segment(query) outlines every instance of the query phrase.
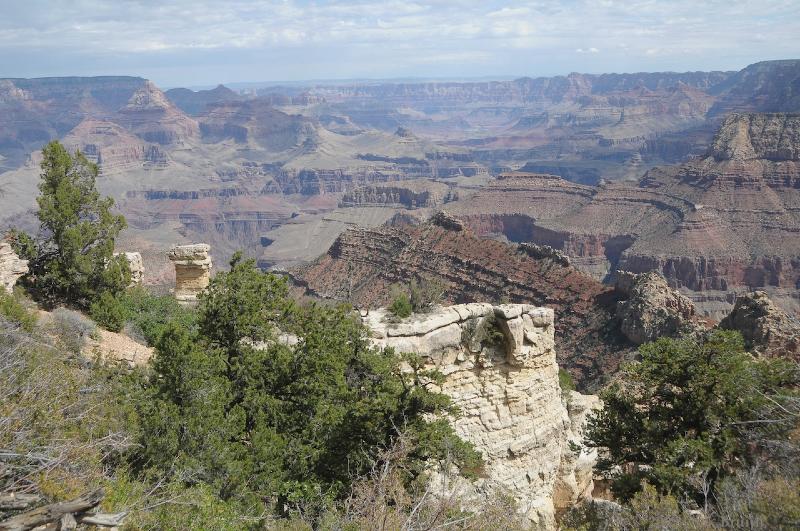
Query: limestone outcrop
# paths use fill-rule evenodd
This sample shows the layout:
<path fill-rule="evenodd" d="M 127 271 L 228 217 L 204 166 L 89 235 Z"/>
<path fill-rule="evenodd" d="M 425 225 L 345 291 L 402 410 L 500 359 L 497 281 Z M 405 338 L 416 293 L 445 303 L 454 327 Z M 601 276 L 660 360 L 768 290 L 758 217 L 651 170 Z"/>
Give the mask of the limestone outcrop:
<path fill-rule="evenodd" d="M 28 262 L 19 258 L 17 254 L 13 251 L 10 244 L 6 242 L 0 242 L 0 284 L 6 292 L 11 293 L 18 278 L 19 278 L 28 272 Z"/>
<path fill-rule="evenodd" d="M 369 311 L 363 320 L 372 331 L 374 343 L 379 346 L 392 347 L 398 352 L 412 352 L 421 356 L 429 368 L 436 368 L 445 376 L 441 389 L 460 410 L 461 415 L 451 420 L 460 437 L 472 443 L 484 455 L 487 475 L 475 485 L 474 495 L 500 487 L 512 493 L 520 508 L 535 525 L 547 529 L 555 528 L 555 512 L 587 496 L 592 490 L 592 468 L 597 455 L 585 449 L 575 452 L 569 442 L 580 445 L 586 413 L 599 405 L 597 398 L 575 394 L 562 400 L 555 351 L 553 310 L 524 304 L 492 305 L 484 302 L 445 307 L 431 313 L 396 321 L 383 309 Z"/>
<path fill-rule="evenodd" d="M 785 357 L 800 360 L 800 320 L 790 316 L 772 302 L 764 291 L 756 291 L 737 298 L 732 312 L 720 322 L 720 328 L 735 330 L 740 332 L 750 348 L 761 355 L 769 357 Z"/>
<path fill-rule="evenodd" d="M 143 279 L 144 271 L 143 259 L 141 253 L 137 252 L 123 252 L 119 253 L 115 253 L 115 256 L 124 256 L 128 263 L 130 274 L 130 282 L 129 287 L 141 284 Z"/>
<path fill-rule="evenodd" d="M 210 279 L 210 271 L 212 264 L 209 244 L 202 244 L 179 245 L 173 247 L 169 252 L 168 256 L 175 266 L 176 282 L 174 294 L 178 301 L 187 304 L 194 304 L 197 300 L 197 295 L 208 286 Z"/>
<path fill-rule="evenodd" d="M 690 300 L 675 290 L 670 288 L 665 278 L 656 272 L 643 273 L 639 275 L 618 271 L 616 288 L 618 292 L 628 299 L 617 302 L 617 315 L 622 333 L 632 342 L 638 345 L 655 340 L 661 337 L 670 337 L 689 332 L 694 328 L 695 308 Z"/>

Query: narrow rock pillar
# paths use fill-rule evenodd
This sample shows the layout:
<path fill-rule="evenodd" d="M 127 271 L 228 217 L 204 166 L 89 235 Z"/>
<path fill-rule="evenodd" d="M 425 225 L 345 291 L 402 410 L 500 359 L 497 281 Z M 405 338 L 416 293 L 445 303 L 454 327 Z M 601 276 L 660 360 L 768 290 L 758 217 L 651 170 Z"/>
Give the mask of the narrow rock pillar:
<path fill-rule="evenodd" d="M 170 250 L 168 256 L 175 266 L 176 282 L 174 294 L 176 299 L 183 304 L 193 304 L 197 302 L 197 295 L 208 286 L 210 279 L 210 271 L 212 264 L 210 254 L 210 246 L 206 244 L 176 245 Z"/>

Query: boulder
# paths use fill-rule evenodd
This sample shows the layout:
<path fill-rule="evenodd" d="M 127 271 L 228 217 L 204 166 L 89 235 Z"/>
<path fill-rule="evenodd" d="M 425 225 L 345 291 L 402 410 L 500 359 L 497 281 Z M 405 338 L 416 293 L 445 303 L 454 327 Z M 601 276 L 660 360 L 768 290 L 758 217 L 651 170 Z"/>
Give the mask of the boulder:
<path fill-rule="evenodd" d="M 0 242 L 0 284 L 6 292 L 11 293 L 16 282 L 19 278 L 28 272 L 28 261 L 20 259 L 18 255 L 13 250 L 8 242 Z"/>
<path fill-rule="evenodd" d="M 720 328 L 739 331 L 751 349 L 761 355 L 769 357 L 780 356 L 800 360 L 800 320 L 790 316 L 772 302 L 764 291 L 756 291 L 737 298 L 733 309 L 730 314 L 720 322 Z"/>
<path fill-rule="evenodd" d="M 128 263 L 131 277 L 129 287 L 141 284 L 143 279 L 144 271 L 144 267 L 142 257 L 139 252 L 121 252 L 119 253 L 115 253 L 115 256 L 124 256 Z"/>
<path fill-rule="evenodd" d="M 616 315 L 620 323 L 620 330 L 630 341 L 637 345 L 656 340 L 661 337 L 672 337 L 691 332 L 696 329 L 695 318 L 696 311 L 692 302 L 677 291 L 669 287 L 665 278 L 656 272 L 634 274 L 617 271 L 617 291 L 628 298 L 617 303 Z"/>

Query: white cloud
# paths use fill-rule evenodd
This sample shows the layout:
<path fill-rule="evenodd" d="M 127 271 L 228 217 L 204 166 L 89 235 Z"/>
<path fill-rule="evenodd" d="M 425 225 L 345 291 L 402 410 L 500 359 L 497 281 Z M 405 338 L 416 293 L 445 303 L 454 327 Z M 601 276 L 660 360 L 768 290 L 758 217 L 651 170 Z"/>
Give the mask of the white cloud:
<path fill-rule="evenodd" d="M 767 58 L 800 56 L 800 3 L 795 0 L 713 0 L 699 5 L 695 0 L 530 0 L 514 1 L 429 0 L 401 1 L 334 0 L 326 1 L 290 0 L 126 0 L 74 0 L 68 4 L 41 0 L 0 0 L 0 71 L 4 75 L 47 75 L 56 64 L 69 61 L 77 75 L 92 68 L 119 71 L 166 71 L 171 64 L 207 64 L 216 53 L 220 63 L 203 74 L 218 80 L 234 75 L 233 65 L 249 61 L 250 71 L 257 67 L 276 77 L 303 75 L 309 78 L 332 75 L 363 76 L 394 74 L 394 65 L 407 65 L 397 75 L 431 74 L 415 70 L 415 66 L 469 75 L 482 75 L 488 72 L 474 70 L 476 58 L 505 74 L 538 74 L 532 68 L 544 69 L 548 73 L 584 70 L 728 68 Z M 243 64 L 235 76 L 247 74 Z M 264 75 L 255 71 L 250 79 Z"/>

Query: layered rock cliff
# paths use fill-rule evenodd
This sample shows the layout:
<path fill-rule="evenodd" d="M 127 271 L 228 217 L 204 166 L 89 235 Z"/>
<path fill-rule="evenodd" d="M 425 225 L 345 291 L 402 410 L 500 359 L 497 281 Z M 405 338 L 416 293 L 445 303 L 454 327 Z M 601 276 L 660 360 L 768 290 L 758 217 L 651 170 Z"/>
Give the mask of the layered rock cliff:
<path fill-rule="evenodd" d="M 463 219 L 476 233 L 487 236 L 501 235 L 513 241 L 547 245 L 566 253 L 575 265 L 603 279 L 616 268 L 634 272 L 660 271 L 672 286 L 695 291 L 715 290 L 724 291 L 753 287 L 800 290 L 800 214 L 796 206 L 800 201 L 800 114 L 733 114 L 724 121 L 705 157 L 677 166 L 657 168 L 648 172 L 637 185 L 607 184 L 596 186 L 578 185 L 553 176 L 517 172 L 504 174 L 472 197 L 447 206 L 453 214 Z"/>
<path fill-rule="evenodd" d="M 587 412 L 600 405 L 596 397 L 575 394 L 565 398 L 559 386 L 554 337 L 555 324 L 553 310 L 518 304 L 464 304 L 439 309 L 431 313 L 396 321 L 384 310 L 370 310 L 363 319 L 372 332 L 375 344 L 382 347 L 392 347 L 398 352 L 413 352 L 421 356 L 427 368 L 436 369 L 445 376 L 440 390 L 450 397 L 461 414 L 451 420 L 458 435 L 473 444 L 484 455 L 486 476 L 479 481 L 471 495 L 500 488 L 510 493 L 517 500 L 520 509 L 538 528 L 555 529 L 555 513 L 590 495 L 592 488 L 592 470 L 597 451 L 582 447 L 582 436 Z"/>

